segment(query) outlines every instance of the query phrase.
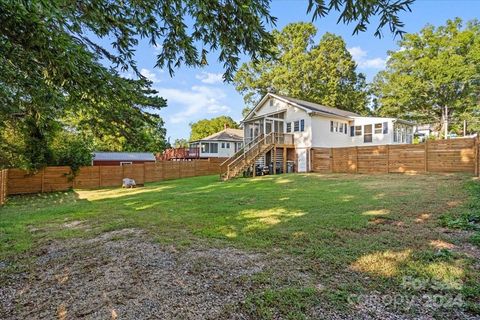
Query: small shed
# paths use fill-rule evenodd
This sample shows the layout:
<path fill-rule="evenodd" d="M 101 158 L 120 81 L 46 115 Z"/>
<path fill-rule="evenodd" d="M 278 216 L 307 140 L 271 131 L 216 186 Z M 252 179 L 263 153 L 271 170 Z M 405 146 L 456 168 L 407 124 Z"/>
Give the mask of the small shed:
<path fill-rule="evenodd" d="M 118 166 L 132 164 L 142 164 L 148 162 L 154 162 L 156 161 L 155 157 L 153 153 L 143 152 L 93 152 L 92 165 L 97 166 Z"/>

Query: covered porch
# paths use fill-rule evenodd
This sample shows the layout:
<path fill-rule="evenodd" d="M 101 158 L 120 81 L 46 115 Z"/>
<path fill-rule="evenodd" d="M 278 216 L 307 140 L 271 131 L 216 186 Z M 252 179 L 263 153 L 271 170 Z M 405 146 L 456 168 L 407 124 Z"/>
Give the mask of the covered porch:
<path fill-rule="evenodd" d="M 285 111 L 284 111 L 255 117 L 243 122 L 244 133 L 244 137 L 245 145 L 247 145 L 253 141 L 258 140 L 259 137 L 265 136 L 273 132 L 279 134 L 278 137 L 279 137 L 286 132 L 285 117 Z M 285 145 L 286 144 L 294 145 L 293 136 L 289 135 L 293 139 L 290 141 L 284 141 Z"/>

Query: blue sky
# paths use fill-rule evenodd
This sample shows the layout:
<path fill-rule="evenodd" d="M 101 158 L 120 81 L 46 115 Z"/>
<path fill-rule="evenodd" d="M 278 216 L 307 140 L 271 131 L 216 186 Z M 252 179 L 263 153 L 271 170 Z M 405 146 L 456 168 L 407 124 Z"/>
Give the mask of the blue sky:
<path fill-rule="evenodd" d="M 177 138 L 188 138 L 190 133 L 189 123 L 202 119 L 215 117 L 221 115 L 230 115 L 234 120 L 241 121 L 241 111 L 244 105 L 242 96 L 237 93 L 233 85 L 222 82 L 221 76 L 223 72 L 222 65 L 217 62 L 215 53 L 210 55 L 209 65 L 201 69 L 183 67 L 177 70 L 173 78 L 165 70 L 154 69 L 156 49 L 143 42 L 137 49 L 136 57 L 142 73 L 153 81 L 155 89 L 159 91 L 160 95 L 168 100 L 168 107 L 159 112 L 164 119 L 167 130 L 167 136 L 172 142 Z M 318 30 L 317 40 L 326 32 L 331 32 L 342 36 L 358 65 L 358 70 L 366 74 L 369 81 L 377 72 L 383 68 L 388 50 L 397 50 L 397 40 L 385 29 L 383 39 L 374 38 L 375 20 L 367 32 L 357 35 L 352 35 L 353 25 L 335 24 L 338 16 L 336 12 L 325 18 L 316 20 L 314 23 Z M 404 13 L 401 17 L 407 32 L 417 32 L 427 24 L 442 25 L 448 19 L 459 17 L 466 21 L 475 18 L 480 11 L 480 1 L 474 0 L 417 0 L 412 7 L 412 13 Z M 281 28 L 289 23 L 303 21 L 311 21 L 311 16 L 306 15 L 307 1 L 299 0 L 272 0 L 271 13 L 278 18 L 276 28 Z"/>

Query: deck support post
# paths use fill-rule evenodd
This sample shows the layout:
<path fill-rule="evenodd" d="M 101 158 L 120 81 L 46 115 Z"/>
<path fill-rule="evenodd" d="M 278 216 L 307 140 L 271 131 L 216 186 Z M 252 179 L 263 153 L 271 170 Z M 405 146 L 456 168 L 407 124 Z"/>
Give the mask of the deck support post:
<path fill-rule="evenodd" d="M 283 164 L 283 172 L 284 174 L 287 173 L 287 148 L 285 147 L 283 147 L 283 156 L 282 160 Z"/>

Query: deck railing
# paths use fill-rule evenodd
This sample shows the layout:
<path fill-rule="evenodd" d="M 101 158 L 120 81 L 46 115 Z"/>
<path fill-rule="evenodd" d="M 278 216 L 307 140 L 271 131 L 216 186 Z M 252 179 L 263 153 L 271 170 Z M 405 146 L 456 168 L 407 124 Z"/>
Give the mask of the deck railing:
<path fill-rule="evenodd" d="M 225 169 L 227 178 L 230 178 L 230 173 L 234 172 L 239 167 L 243 167 L 250 164 L 251 161 L 258 157 L 260 153 L 268 151 L 269 150 L 264 149 L 278 144 L 284 145 L 285 144 L 289 144 L 293 145 L 293 135 L 281 133 L 272 132 L 264 136 L 263 134 L 257 137 L 238 152 L 235 155 L 228 159 L 221 165 L 222 169 Z"/>

